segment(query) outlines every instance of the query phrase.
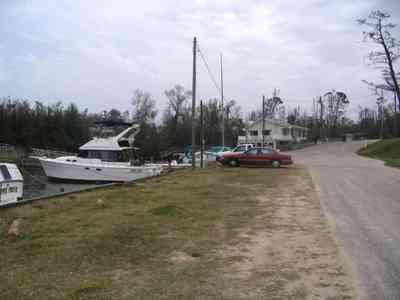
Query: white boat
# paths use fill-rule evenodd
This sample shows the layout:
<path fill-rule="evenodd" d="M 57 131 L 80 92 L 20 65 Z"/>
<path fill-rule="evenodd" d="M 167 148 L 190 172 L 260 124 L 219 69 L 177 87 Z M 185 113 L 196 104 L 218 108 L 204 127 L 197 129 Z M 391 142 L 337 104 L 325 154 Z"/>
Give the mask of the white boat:
<path fill-rule="evenodd" d="M 15 203 L 20 200 L 22 200 L 23 194 L 23 177 L 17 166 L 15 164 L 5 163 L 0 163 L 0 206 L 6 205 L 8 204 Z"/>
<path fill-rule="evenodd" d="M 104 138 L 95 138 L 80 147 L 78 156 L 64 156 L 56 158 L 39 157 L 35 157 L 40 161 L 46 176 L 52 179 L 58 179 L 72 181 L 121 182 L 132 181 L 148 177 L 160 175 L 163 168 L 163 165 L 151 165 L 133 166 L 131 160 L 134 150 L 133 144 L 135 136 L 139 131 L 139 126 L 133 125 L 126 129 L 116 136 Z"/>

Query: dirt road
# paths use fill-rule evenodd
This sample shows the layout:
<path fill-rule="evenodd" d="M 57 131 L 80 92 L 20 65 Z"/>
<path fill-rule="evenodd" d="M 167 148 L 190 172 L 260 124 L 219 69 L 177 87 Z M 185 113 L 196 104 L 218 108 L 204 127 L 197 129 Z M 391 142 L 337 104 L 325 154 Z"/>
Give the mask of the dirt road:
<path fill-rule="evenodd" d="M 298 163 L 309 166 L 313 175 L 321 200 L 322 207 L 334 229 L 339 242 L 351 262 L 360 291 L 359 291 L 361 299 L 400 299 L 400 169 L 385 167 L 381 161 L 361 157 L 353 153 L 364 144 L 361 141 L 351 143 L 334 143 L 326 145 L 319 145 L 294 152 L 293 156 Z"/>

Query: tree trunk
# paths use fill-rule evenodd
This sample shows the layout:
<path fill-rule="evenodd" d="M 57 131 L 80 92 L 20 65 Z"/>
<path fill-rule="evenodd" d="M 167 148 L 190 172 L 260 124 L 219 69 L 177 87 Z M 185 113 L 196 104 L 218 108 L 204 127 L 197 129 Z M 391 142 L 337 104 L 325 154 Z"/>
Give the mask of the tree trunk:
<path fill-rule="evenodd" d="M 396 94 L 394 91 L 394 111 L 393 128 L 393 133 L 394 137 L 397 137 L 398 135 L 397 118 L 397 103 Z"/>
<path fill-rule="evenodd" d="M 379 21 L 379 31 L 380 35 L 381 43 L 384 49 L 387 60 L 388 65 L 389 67 L 390 75 L 394 85 L 396 96 L 397 94 L 397 100 L 400 101 L 400 88 L 398 83 L 397 80 L 396 75 L 394 70 L 392 56 L 391 56 L 386 44 L 385 40 L 383 36 L 381 26 Z M 399 108 L 400 106 L 400 102 L 399 103 Z"/>

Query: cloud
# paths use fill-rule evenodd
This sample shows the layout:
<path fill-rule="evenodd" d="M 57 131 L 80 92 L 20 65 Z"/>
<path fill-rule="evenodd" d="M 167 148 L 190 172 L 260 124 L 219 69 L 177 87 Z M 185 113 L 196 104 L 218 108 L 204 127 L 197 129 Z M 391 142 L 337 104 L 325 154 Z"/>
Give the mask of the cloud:
<path fill-rule="evenodd" d="M 358 0 L 320 1 L 314 0 L 295 2 L 287 0 L 275 1 L 213 1 L 209 0 L 183 1 L 174 0 L 122 1 L 91 0 L 85 1 L 51 0 L 36 2 L 21 0 L 0 2 L 0 88 L 4 96 L 24 97 L 52 102 L 56 100 L 75 101 L 81 107 L 96 111 L 115 107 L 122 110 L 130 109 L 130 99 L 134 89 L 139 88 L 152 92 L 161 107 L 167 102 L 162 92 L 178 83 L 190 89 L 192 68 L 192 38 L 196 36 L 214 74 L 219 77 L 219 53 L 223 52 L 226 96 L 237 100 L 246 111 L 258 107 L 262 94 L 270 94 L 275 87 L 280 89 L 282 96 L 290 106 L 300 104 L 306 108 L 312 106 L 312 98 L 334 88 L 347 92 L 355 107 L 360 104 L 373 104 L 374 100 L 365 86 L 361 83 L 361 79 L 373 79 L 379 76 L 376 70 L 364 65 L 363 58 L 370 48 L 361 42 L 361 28 L 354 22 L 358 18 L 364 16 L 372 9 L 385 6 L 394 13 L 393 20 L 400 20 L 398 1 Z M 199 58 L 198 65 L 198 97 L 204 99 L 219 96 Z"/>

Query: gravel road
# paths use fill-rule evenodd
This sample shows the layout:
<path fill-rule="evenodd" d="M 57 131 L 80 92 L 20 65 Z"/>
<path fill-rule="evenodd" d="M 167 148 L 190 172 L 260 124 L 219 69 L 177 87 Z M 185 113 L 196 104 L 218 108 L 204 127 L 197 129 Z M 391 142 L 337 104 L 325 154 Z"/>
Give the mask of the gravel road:
<path fill-rule="evenodd" d="M 359 295 L 361 299 L 400 299 L 400 169 L 386 167 L 381 161 L 358 156 L 355 151 L 363 146 L 363 142 L 342 143 L 335 143 L 319 145 L 293 152 L 292 155 L 297 163 L 307 165 L 310 169 L 319 194 L 323 210 L 334 229 L 339 244 L 350 261 L 359 289 Z"/>

